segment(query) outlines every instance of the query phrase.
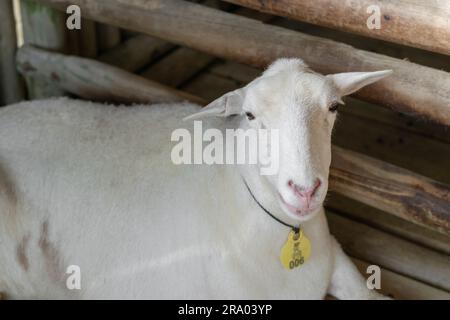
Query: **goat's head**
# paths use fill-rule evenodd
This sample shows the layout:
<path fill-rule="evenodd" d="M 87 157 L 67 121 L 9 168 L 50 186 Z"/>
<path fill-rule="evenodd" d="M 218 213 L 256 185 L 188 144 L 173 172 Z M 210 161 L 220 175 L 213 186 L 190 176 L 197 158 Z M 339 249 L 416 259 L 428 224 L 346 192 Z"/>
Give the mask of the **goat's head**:
<path fill-rule="evenodd" d="M 342 104 L 341 97 L 352 93 L 363 87 L 381 79 L 393 72 L 389 70 L 373 72 L 357 72 L 343 73 L 324 76 L 312 71 L 299 59 L 280 59 L 275 62 L 259 77 L 243 88 L 229 93 L 214 101 L 199 112 L 189 117 L 191 119 L 210 115 L 217 116 L 242 115 L 241 128 L 256 128 L 279 129 L 279 170 L 275 175 L 261 176 L 261 183 L 268 183 L 273 194 L 278 200 L 280 206 L 288 216 L 299 221 L 308 220 L 321 207 L 327 193 L 329 169 L 331 161 L 331 135 L 339 104 Z"/>

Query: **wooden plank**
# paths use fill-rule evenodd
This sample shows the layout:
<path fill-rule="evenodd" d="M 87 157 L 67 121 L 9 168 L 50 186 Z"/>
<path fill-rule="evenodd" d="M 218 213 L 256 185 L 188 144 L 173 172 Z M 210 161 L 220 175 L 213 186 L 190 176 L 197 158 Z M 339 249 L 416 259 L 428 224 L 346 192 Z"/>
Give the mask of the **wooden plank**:
<path fill-rule="evenodd" d="M 96 57 L 98 52 L 97 37 L 96 24 L 94 21 L 87 19 L 82 19 L 81 24 L 81 28 L 79 38 L 79 44 L 80 56 L 88 58 L 92 58 Z"/>
<path fill-rule="evenodd" d="M 238 87 L 244 86 L 256 78 L 261 75 L 261 71 L 255 68 L 242 64 L 230 61 L 220 61 L 215 64 L 210 68 L 209 68 L 208 72 L 214 75 L 234 80 L 238 83 Z"/>
<path fill-rule="evenodd" d="M 176 46 L 165 41 L 152 37 L 144 35 L 138 35 L 125 41 L 118 46 L 106 52 L 98 57 L 98 60 L 118 67 L 128 71 L 135 72 L 147 65 L 152 61 L 160 57 L 176 47 Z"/>
<path fill-rule="evenodd" d="M 141 75 L 148 78 L 167 85 L 175 87 L 181 86 L 195 75 L 200 72 L 209 65 L 215 64 L 219 60 L 213 56 L 188 48 L 182 47 L 175 50 L 142 72 Z M 271 17 L 245 8 L 240 8 L 236 10 L 232 12 L 242 15 L 264 21 L 272 19 Z M 203 1 L 202 4 L 210 7 L 217 8 L 227 11 L 234 9 L 232 5 L 216 0 Z M 258 76 L 261 71 L 257 71 Z M 243 67 L 245 65 L 239 65 Z"/>
<path fill-rule="evenodd" d="M 383 268 L 381 268 L 381 287 L 379 292 L 396 300 L 450 300 L 450 293 L 415 280 L 401 275 Z M 371 275 L 366 273 L 367 267 L 372 264 L 356 258 L 352 258 L 353 261 L 361 273 L 366 279 Z"/>
<path fill-rule="evenodd" d="M 16 69 L 15 55 L 17 48 L 16 28 L 14 16 L 12 0 L 4 0 L 0 2 L 0 106 L 10 104 L 21 101 L 24 97 L 24 92 L 23 83 Z"/>
<path fill-rule="evenodd" d="M 330 210 L 348 218 L 365 224 L 416 244 L 445 254 L 450 255 L 450 236 L 423 227 L 377 209 L 330 191 L 327 196 L 325 207 Z"/>
<path fill-rule="evenodd" d="M 330 189 L 338 193 L 404 219 L 433 229 L 445 233 L 450 233 L 450 186 L 442 183 L 437 182 L 409 171 L 373 158 L 334 146 L 332 164 L 330 172 Z"/>
<path fill-rule="evenodd" d="M 182 88 L 183 90 L 197 96 L 199 96 L 207 101 L 211 101 L 220 96 L 224 93 L 234 90 L 238 87 L 235 81 L 231 79 L 227 79 L 222 77 L 211 74 L 206 73 L 202 73 L 193 80 L 186 84 Z"/>
<path fill-rule="evenodd" d="M 340 110 L 342 114 L 350 114 L 357 117 L 373 121 L 394 127 L 400 131 L 406 131 L 412 135 L 418 136 L 418 135 L 447 144 L 450 144 L 450 127 L 416 118 L 395 112 L 385 108 L 379 108 L 378 106 L 350 97 L 345 98 L 346 106 Z"/>
<path fill-rule="evenodd" d="M 195 102 L 202 102 L 204 101 L 182 92 L 177 91 L 125 71 L 113 66 L 89 59 L 72 56 L 68 56 L 43 50 L 29 46 L 24 46 L 19 49 L 17 57 L 19 69 L 23 74 L 37 74 L 41 75 L 70 92 L 84 98 L 92 100 L 125 103 L 145 103 L 168 102 L 188 100 Z"/>
<path fill-rule="evenodd" d="M 224 0 L 228 2 L 244 6 L 264 12 L 291 18 L 326 27 L 354 33 L 373 38 L 385 40 L 440 53 L 450 54 L 450 30 L 449 26 L 450 4 L 444 1 L 413 1 L 409 0 L 383 1 L 361 0 L 356 2 L 352 1 L 330 0 L 280 0 Z M 367 22 L 370 15 L 366 10 L 375 5 L 380 11 L 380 29 L 368 29 Z"/>
<path fill-rule="evenodd" d="M 433 251 L 407 241 L 400 239 L 385 232 L 378 230 L 328 211 L 327 214 L 331 232 L 341 244 L 344 250 L 351 256 L 355 257 L 384 268 L 450 292 L 450 256 Z"/>
<path fill-rule="evenodd" d="M 75 55 L 80 55 L 80 36 L 81 34 L 79 30 L 75 29 L 71 30 L 67 29 L 66 31 L 67 35 L 67 39 L 68 47 L 66 53 L 69 53 Z"/>
<path fill-rule="evenodd" d="M 102 53 L 115 47 L 120 44 L 121 37 L 120 29 L 114 26 L 109 25 L 99 23 L 101 24 L 97 24 L 97 33 L 98 49 L 100 53 Z"/>
<path fill-rule="evenodd" d="M 211 64 L 216 58 L 198 51 L 187 48 L 179 48 L 160 61 L 150 66 L 140 74 L 142 76 L 172 87 L 178 87 L 187 81 L 204 68 Z"/>
<path fill-rule="evenodd" d="M 65 22 L 65 14 L 57 11 L 47 6 L 40 4 L 33 0 L 21 0 L 21 11 L 24 39 L 24 43 L 33 45 L 58 52 L 68 52 L 69 47 L 68 42 L 67 30 Z M 29 99 L 36 99 L 64 95 L 64 91 L 58 86 L 42 77 L 37 75 L 31 76 L 25 78 L 27 83 L 28 95 Z"/>
<path fill-rule="evenodd" d="M 450 144 L 436 140 L 430 137 L 414 133 L 412 130 L 404 129 L 353 113 L 353 110 L 349 111 L 347 107 L 351 105 L 352 101 L 347 101 L 346 105 L 340 109 L 332 140 L 334 144 L 350 149 L 404 168 L 439 181 L 449 184 L 450 180 L 449 160 L 450 158 Z"/>
<path fill-rule="evenodd" d="M 277 17 L 271 21 L 271 24 L 319 37 L 326 38 L 339 42 L 345 43 L 362 50 L 374 52 L 423 65 L 436 69 L 440 69 L 450 73 L 450 65 L 448 62 L 448 56 L 443 54 L 423 50 L 377 39 L 370 38 L 337 30 L 310 24 L 295 20 Z"/>
<path fill-rule="evenodd" d="M 38 1 L 60 7 L 71 3 L 80 5 L 85 15 L 96 20 L 163 38 L 173 42 L 225 58 L 261 67 L 265 66 L 278 57 L 301 57 L 316 71 L 323 73 L 393 69 L 395 75 L 359 91 L 356 95 L 366 100 L 386 105 L 402 112 L 419 114 L 448 125 L 450 124 L 450 107 L 447 100 L 450 95 L 450 77 L 448 73 L 397 59 L 357 49 L 347 45 L 274 26 L 267 25 L 251 19 L 208 8 L 204 6 L 183 1 L 168 0 L 163 2 L 153 0 L 145 1 L 140 0 L 126 3 L 119 0 L 102 0 L 94 1 L 72 0 L 40 0 Z"/>

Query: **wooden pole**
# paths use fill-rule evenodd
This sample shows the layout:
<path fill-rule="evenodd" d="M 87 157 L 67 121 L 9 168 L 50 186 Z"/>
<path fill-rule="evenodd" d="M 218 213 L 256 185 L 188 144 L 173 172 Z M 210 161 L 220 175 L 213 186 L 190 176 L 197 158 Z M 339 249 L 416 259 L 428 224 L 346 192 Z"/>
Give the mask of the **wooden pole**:
<path fill-rule="evenodd" d="M 185 93 L 177 91 L 141 77 L 127 72 L 118 68 L 93 60 L 50 52 L 30 46 L 26 45 L 19 49 L 17 56 L 19 70 L 26 76 L 33 76 L 37 75 L 45 77 L 53 84 L 60 87 L 69 92 L 90 100 L 114 102 L 133 104 L 134 103 L 145 103 L 168 102 L 188 100 L 199 103 L 203 103 L 204 101 Z"/>
<path fill-rule="evenodd" d="M 144 77 L 172 87 L 177 87 L 181 86 L 194 76 L 213 62 L 216 58 L 198 51 L 182 47 L 184 48 L 179 48 L 168 55 L 139 74 Z"/>
<path fill-rule="evenodd" d="M 352 256 L 380 266 L 407 276 L 424 282 L 445 290 L 450 291 L 450 267 L 450 258 L 448 255 L 439 253 L 410 242 L 363 224 L 328 211 L 327 216 L 331 232 L 343 247 L 347 254 Z"/>
<path fill-rule="evenodd" d="M 68 40 L 68 36 L 65 18 L 65 14 L 46 6 L 31 0 L 21 0 L 21 10 L 24 39 L 24 43 L 38 46 L 47 49 L 59 52 L 67 52 L 69 47 Z M 26 76 L 28 95 L 29 99 L 35 99 L 56 96 L 60 96 L 64 95 L 64 91 L 58 86 L 42 77 L 36 76 Z"/>
<path fill-rule="evenodd" d="M 330 175 L 330 188 L 345 196 L 380 209 L 414 223 L 425 226 L 443 233 L 450 234 L 450 187 L 406 170 L 360 154 L 333 146 L 333 160 Z M 18 57 L 19 68 L 24 73 L 36 73 L 44 75 L 67 90 L 84 98 L 105 101 L 117 101 L 127 103 L 173 101 L 177 96 L 194 102 L 203 103 L 200 99 L 194 97 L 166 87 L 151 81 L 109 65 L 92 60 L 58 54 L 30 47 L 24 47 L 19 50 Z"/>
<path fill-rule="evenodd" d="M 450 54 L 450 30 L 449 26 L 450 4 L 445 1 L 412 1 L 408 0 L 386 1 L 361 0 L 357 1 L 327 0 L 267 0 L 263 1 L 257 0 L 225 0 L 225 1 L 261 11 L 303 21 L 314 24 L 357 34 L 373 38 L 380 39 L 444 54 Z M 379 19 L 379 29 L 367 26 L 371 24 L 372 18 Z"/>
<path fill-rule="evenodd" d="M 80 56 L 88 58 L 93 58 L 97 56 L 98 50 L 97 37 L 96 24 L 94 21 L 87 19 L 82 19 L 81 24 L 81 28 L 79 38 L 79 44 Z"/>
<path fill-rule="evenodd" d="M 133 72 L 137 71 L 145 66 L 155 59 L 161 56 L 176 47 L 174 45 L 159 39 L 144 35 L 137 35 L 125 41 L 118 46 L 106 52 L 98 57 L 98 60 L 118 67 L 125 70 Z"/>
<path fill-rule="evenodd" d="M 17 72 L 15 58 L 17 46 L 16 28 L 13 10 L 12 0 L 2 0 L 0 3 L 0 106 L 17 102 L 24 98 L 24 90 L 22 80 Z"/>
<path fill-rule="evenodd" d="M 113 48 L 120 44 L 121 38 L 121 36 L 120 29 L 110 25 L 104 24 L 98 24 L 97 27 L 97 32 L 98 48 L 100 53 L 104 52 Z"/>
<path fill-rule="evenodd" d="M 435 287 L 405 276 L 400 273 L 393 272 L 384 268 L 380 268 L 381 283 L 381 287 L 379 291 L 383 294 L 398 300 L 450 300 L 450 293 L 444 290 L 435 288 Z M 367 279 L 371 277 L 373 273 L 372 272 L 368 273 L 367 268 L 373 264 L 359 259 L 353 258 L 353 262 L 364 277 Z M 377 264 L 376 260 L 375 264 Z"/>
<path fill-rule="evenodd" d="M 444 233 L 450 234 L 450 186 L 432 180 L 409 171 L 373 158 L 334 146 L 333 151 L 332 165 L 330 175 L 330 188 L 334 191 L 345 196 L 420 225 L 427 226 Z"/>
<path fill-rule="evenodd" d="M 39 0 L 40 2 L 60 7 L 71 3 L 80 5 L 85 15 L 99 21 L 145 33 L 224 58 L 262 67 L 280 57 L 301 57 L 315 70 L 324 74 L 351 71 L 365 71 L 393 69 L 394 75 L 359 91 L 356 96 L 366 100 L 388 106 L 402 112 L 421 115 L 450 126 L 450 75 L 442 71 L 374 53 L 356 49 L 348 45 L 265 24 L 254 20 L 209 8 L 185 1 L 170 0 L 160 1 L 155 0 L 126 2 L 119 0 Z"/>

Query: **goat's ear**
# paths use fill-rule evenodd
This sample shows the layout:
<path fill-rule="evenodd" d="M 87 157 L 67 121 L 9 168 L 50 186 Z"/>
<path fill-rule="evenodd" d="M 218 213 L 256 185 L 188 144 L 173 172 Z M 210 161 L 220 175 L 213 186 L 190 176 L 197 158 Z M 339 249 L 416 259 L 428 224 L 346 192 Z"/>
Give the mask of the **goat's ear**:
<path fill-rule="evenodd" d="M 182 120 L 194 120 L 200 118 L 212 116 L 226 117 L 232 115 L 237 114 L 241 114 L 243 109 L 242 109 L 244 98 L 244 88 L 238 89 L 228 93 L 217 99 L 212 102 L 203 108 L 198 112 L 186 117 Z"/>
<path fill-rule="evenodd" d="M 393 73 L 393 70 L 382 70 L 384 71 L 366 72 L 356 72 L 340 73 L 326 76 L 331 78 L 334 83 L 338 89 L 341 96 L 349 95 L 355 92 L 363 87 L 373 83 L 386 77 Z"/>

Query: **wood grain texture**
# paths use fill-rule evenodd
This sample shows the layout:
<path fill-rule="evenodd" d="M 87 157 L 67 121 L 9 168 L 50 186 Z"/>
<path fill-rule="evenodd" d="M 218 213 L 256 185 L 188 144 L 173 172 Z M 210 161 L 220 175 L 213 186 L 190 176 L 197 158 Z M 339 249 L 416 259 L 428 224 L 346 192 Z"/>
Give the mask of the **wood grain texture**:
<path fill-rule="evenodd" d="M 373 158 L 334 146 L 333 151 L 332 166 L 330 172 L 330 188 L 334 191 L 345 196 L 407 220 L 446 233 L 450 233 L 450 186 L 442 183 L 437 182 L 409 171 Z"/>
<path fill-rule="evenodd" d="M 450 256 L 423 247 L 363 224 L 341 216 L 333 212 L 327 211 L 327 215 L 331 233 L 333 234 L 342 246 L 345 252 L 351 256 L 358 258 L 391 271 L 428 284 L 446 291 L 450 291 Z"/>
<path fill-rule="evenodd" d="M 382 230 L 397 237 L 444 254 L 450 255 L 450 235 L 443 234 L 410 222 L 394 215 L 387 213 L 375 208 L 332 192 L 329 192 L 325 206 L 326 209 L 338 213 L 343 216 L 348 218 L 365 224 L 377 229 Z"/>
<path fill-rule="evenodd" d="M 99 23 L 101 24 L 97 24 L 97 35 L 98 49 L 100 53 L 104 52 L 113 48 L 120 44 L 121 36 L 120 29 L 114 26 L 109 25 Z"/>
<path fill-rule="evenodd" d="M 395 1 L 383 0 L 365 0 L 353 1 L 331 0 L 225 0 L 225 1 L 268 13 L 291 18 L 326 27 L 354 33 L 368 37 L 380 39 L 441 53 L 450 54 L 450 30 L 449 26 L 450 4 L 445 1 L 423 1 L 399 0 Z M 374 5 L 380 7 L 380 29 L 368 29 L 367 20 L 371 14 L 366 12 L 368 8 Z"/>
<path fill-rule="evenodd" d="M 163 84 L 174 87 L 178 87 L 190 79 L 204 68 L 213 62 L 215 58 L 211 56 L 189 48 L 179 48 L 165 57 L 161 60 L 150 66 L 140 74 L 144 77 L 148 78 Z"/>
<path fill-rule="evenodd" d="M 356 34 L 311 24 L 297 20 L 282 18 L 284 17 L 276 17 L 271 24 L 281 27 L 319 37 L 333 40 L 337 42 L 345 43 L 359 49 L 393 57 L 400 59 L 409 61 L 425 66 L 450 72 L 450 66 L 448 63 L 448 56 L 444 54 L 428 51 L 418 48 L 411 47 L 378 39 L 365 37 L 361 35 Z"/>
<path fill-rule="evenodd" d="M 65 23 L 65 13 L 57 11 L 45 5 L 43 5 L 33 0 L 21 0 L 21 11 L 24 39 L 24 43 L 37 46 L 41 48 L 63 53 L 69 52 L 69 43 L 68 30 Z M 35 99 L 58 96 L 64 95 L 64 91 L 58 86 L 42 77 L 29 75 L 25 77 L 27 85 L 28 95 L 28 99 Z"/>
<path fill-rule="evenodd" d="M 418 114 L 448 125 L 450 124 L 450 77 L 448 73 L 401 60 L 366 51 L 356 49 L 348 45 L 265 24 L 255 20 L 212 9 L 198 4 L 174 0 L 159 1 L 155 0 L 136 0 L 131 2 L 120 0 L 38 0 L 41 2 L 62 8 L 69 3 L 80 5 L 84 14 L 92 19 L 152 35 L 217 56 L 260 67 L 264 67 L 278 57 L 301 57 L 315 70 L 322 73 L 330 73 L 352 71 L 367 71 L 387 69 L 394 69 L 394 75 L 360 91 L 355 96 L 391 107 L 402 112 Z"/>
<path fill-rule="evenodd" d="M 133 72 L 137 71 L 145 66 L 155 59 L 160 57 L 176 47 L 176 46 L 165 41 L 152 37 L 144 35 L 138 35 L 128 39 L 109 51 L 107 51 L 98 57 L 98 60 L 118 67 L 125 70 Z"/>
<path fill-rule="evenodd" d="M 419 281 L 409 278 L 397 273 L 381 268 L 381 287 L 379 292 L 396 300 L 450 300 L 450 293 L 441 289 L 436 288 Z M 363 276 L 367 279 L 370 274 L 367 274 L 367 267 L 372 264 L 356 258 L 352 258 L 353 261 Z"/>
<path fill-rule="evenodd" d="M 450 155 L 450 144 L 431 137 L 415 133 L 414 131 L 388 124 L 382 122 L 372 118 L 361 116 L 362 113 L 357 114 L 351 110 L 352 102 L 347 100 L 345 106 L 339 110 L 339 114 L 335 126 L 335 131 L 333 135 L 332 140 L 335 145 L 344 147 L 390 163 L 404 168 L 438 181 L 450 184 L 450 167 L 449 163 Z"/>
<path fill-rule="evenodd" d="M 68 91 L 79 96 L 90 100 L 116 102 L 121 103 L 146 103 L 169 102 L 188 100 L 199 103 L 204 101 L 187 94 L 183 93 L 130 73 L 113 66 L 89 59 L 49 52 L 41 49 L 26 45 L 20 48 L 17 55 L 18 67 L 21 72 L 26 75 L 37 75 L 42 76 Z"/>
<path fill-rule="evenodd" d="M 0 2 L 0 106 L 10 104 L 21 101 L 24 97 L 24 90 L 23 83 L 16 69 L 15 55 L 17 49 L 16 28 L 13 9 L 12 0 L 4 0 Z"/>
<path fill-rule="evenodd" d="M 93 58 L 97 56 L 98 50 L 96 24 L 94 21 L 87 19 L 82 19 L 81 24 L 81 29 L 79 32 L 79 46 L 80 56 L 88 58 Z"/>

